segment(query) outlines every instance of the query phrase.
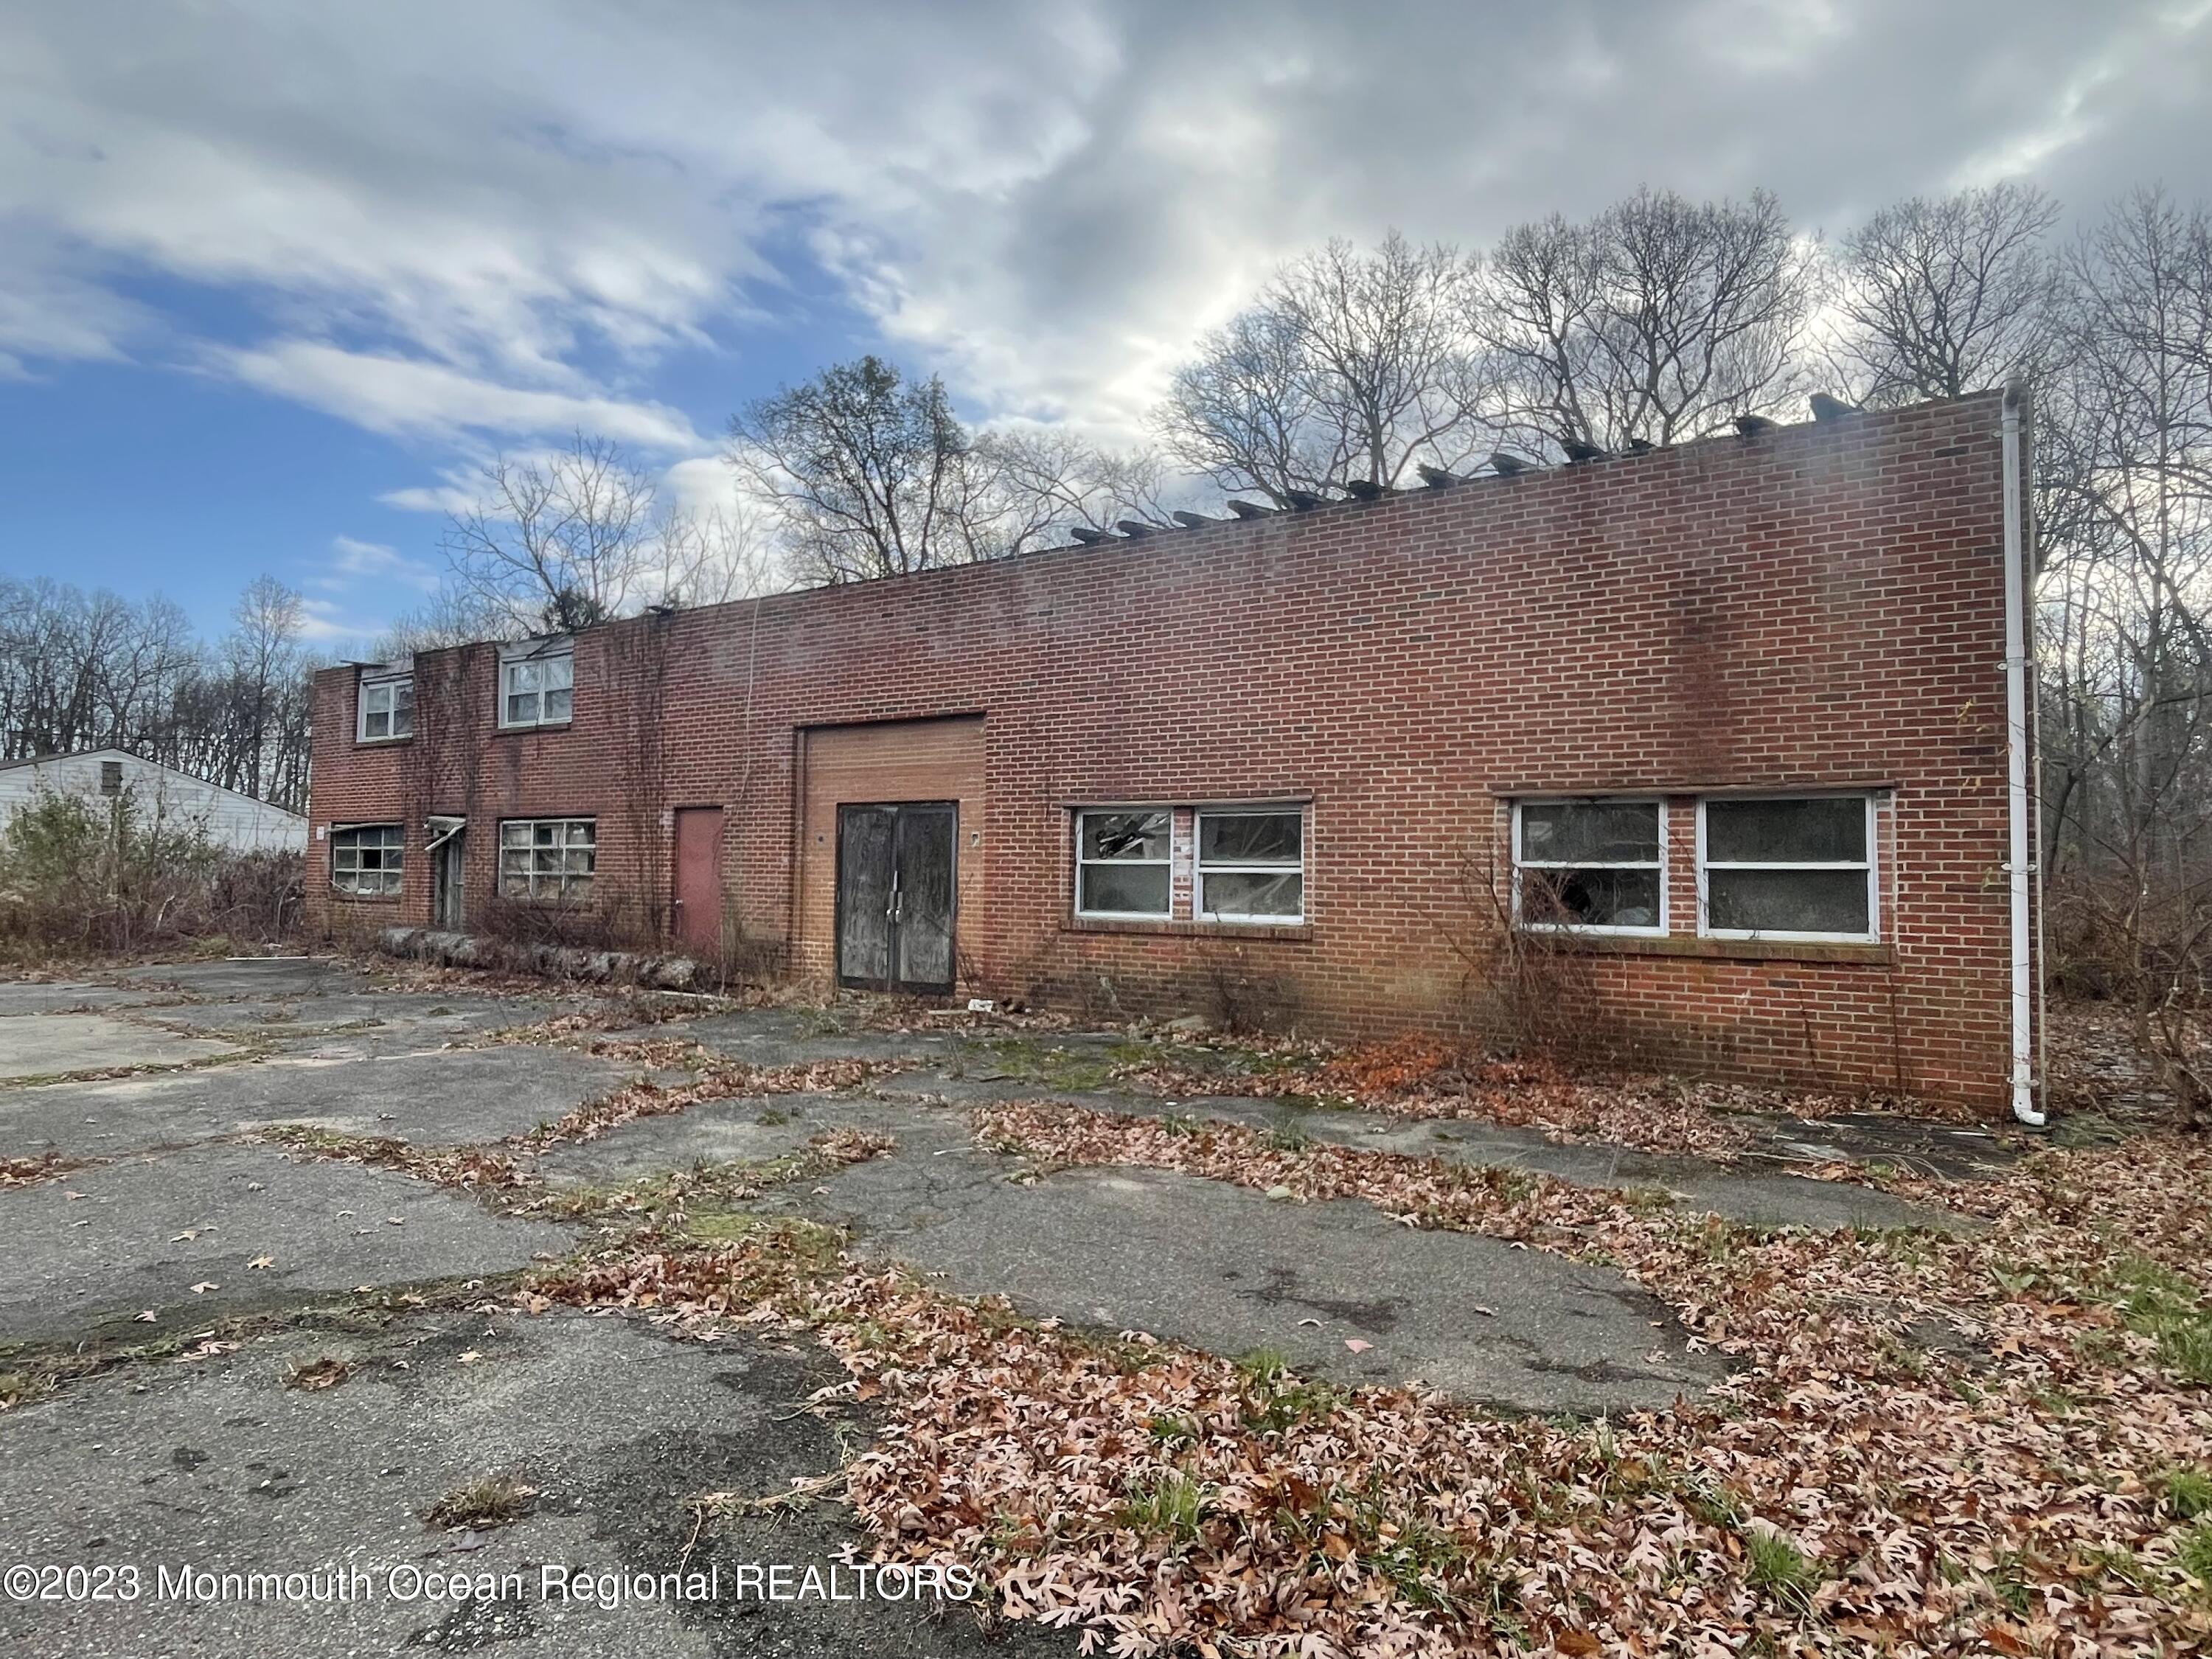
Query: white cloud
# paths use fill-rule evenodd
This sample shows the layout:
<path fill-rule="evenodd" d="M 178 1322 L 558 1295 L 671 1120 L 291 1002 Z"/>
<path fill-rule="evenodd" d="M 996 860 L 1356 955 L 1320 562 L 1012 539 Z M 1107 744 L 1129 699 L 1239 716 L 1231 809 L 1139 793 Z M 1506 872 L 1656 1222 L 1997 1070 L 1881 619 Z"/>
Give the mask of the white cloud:
<path fill-rule="evenodd" d="M 422 561 L 405 556 L 386 544 L 366 542 L 343 535 L 332 538 L 331 569 L 317 580 L 317 585 L 333 589 L 349 588 L 357 581 L 373 581 L 403 586 L 425 593 L 434 591 L 440 584 L 440 573 Z"/>
<path fill-rule="evenodd" d="M 209 360 L 222 370 L 264 391 L 287 397 L 374 431 L 398 435 L 549 434 L 580 428 L 648 449 L 683 452 L 698 449 L 702 442 L 684 415 L 664 405 L 502 385 L 432 362 L 380 354 L 350 351 L 320 343 L 295 339 L 264 348 L 214 351 Z"/>
<path fill-rule="evenodd" d="M 1281 257 L 1336 233 L 1370 240 L 1388 226 L 1480 246 L 1525 216 L 1589 211 L 1646 181 L 1709 194 L 1772 186 L 1805 225 L 1834 228 L 1883 201 L 2030 158 L 2081 206 L 2154 173 L 2185 198 L 2208 191 L 2206 10 L 2130 0 L 2095 8 L 2002 0 L 1708 0 L 1668 7 L 1412 5 L 1380 28 L 1370 14 L 1308 0 L 1226 0 L 1204 8 L 1141 0 L 976 0 L 969 4 L 645 8 L 526 0 L 305 8 L 276 0 L 222 0 L 203 8 L 136 9 L 125 40 L 103 6 L 12 7 L 0 21 L 0 370 L 161 349 L 362 426 L 474 452 L 582 426 L 679 459 L 711 447 L 653 388 L 657 363 L 760 307 L 807 318 L 820 296 L 779 289 L 770 252 L 805 248 L 903 357 L 946 375 L 976 410 L 1136 436 L 1171 364 Z M 149 272 L 221 290 L 262 319 L 250 347 L 192 342 L 135 298 Z M 451 477 L 386 498 L 431 511 L 452 502 Z M 732 363 L 728 404 L 763 390 Z"/>

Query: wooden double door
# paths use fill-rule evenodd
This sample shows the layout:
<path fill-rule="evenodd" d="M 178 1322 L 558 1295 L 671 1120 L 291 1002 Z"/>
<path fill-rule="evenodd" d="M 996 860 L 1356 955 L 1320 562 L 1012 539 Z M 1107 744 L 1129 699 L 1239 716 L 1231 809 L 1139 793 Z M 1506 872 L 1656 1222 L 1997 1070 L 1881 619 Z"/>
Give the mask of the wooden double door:
<path fill-rule="evenodd" d="M 927 994 L 948 994 L 956 980 L 955 944 L 958 823 L 957 802 L 937 801 L 839 805 L 837 821 L 837 979 L 850 988 Z"/>

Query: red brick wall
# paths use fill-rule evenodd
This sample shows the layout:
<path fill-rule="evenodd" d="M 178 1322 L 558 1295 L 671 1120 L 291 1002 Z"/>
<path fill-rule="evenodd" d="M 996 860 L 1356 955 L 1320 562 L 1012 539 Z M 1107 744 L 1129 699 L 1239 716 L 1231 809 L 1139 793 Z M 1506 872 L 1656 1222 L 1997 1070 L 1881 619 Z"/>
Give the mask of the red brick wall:
<path fill-rule="evenodd" d="M 2004 1067 L 2006 950 L 2000 416 L 1996 395 L 1362 503 L 622 623 L 578 637 L 573 726 L 523 737 L 491 731 L 492 651 L 475 648 L 461 665 L 467 704 L 444 738 L 375 750 L 354 744 L 352 671 L 319 678 L 312 817 L 316 825 L 462 810 L 487 831 L 495 817 L 597 812 L 606 902 L 635 918 L 665 906 L 667 850 L 651 803 L 728 805 L 725 872 L 752 936 L 793 943 L 796 757 L 806 726 L 981 714 L 985 717 L 983 821 L 960 832 L 989 862 L 970 965 L 976 991 L 1129 1011 L 1208 1006 L 1224 995 L 1301 1028 L 1343 1036 L 1470 1019 L 1469 966 L 1492 916 L 1479 877 L 1503 852 L 1504 803 L 1518 793 L 1644 790 L 1670 799 L 1674 939 L 1599 952 L 1585 966 L 1595 1011 L 1650 1058 L 1739 1075 L 1999 1099 Z M 1071 805 L 1277 799 L 1308 801 L 1306 925 L 1287 930 L 1081 927 L 1070 921 Z M 1694 939 L 1693 797 L 1704 789 L 1882 786 L 1882 945 L 1755 950 Z M 404 900 L 383 908 L 342 904 L 311 879 L 321 915 L 425 915 L 426 876 L 411 858 Z M 489 833 L 472 838 L 473 878 L 489 883 Z M 440 664 L 419 670 L 426 727 Z M 656 720 L 641 678 L 665 687 Z"/>

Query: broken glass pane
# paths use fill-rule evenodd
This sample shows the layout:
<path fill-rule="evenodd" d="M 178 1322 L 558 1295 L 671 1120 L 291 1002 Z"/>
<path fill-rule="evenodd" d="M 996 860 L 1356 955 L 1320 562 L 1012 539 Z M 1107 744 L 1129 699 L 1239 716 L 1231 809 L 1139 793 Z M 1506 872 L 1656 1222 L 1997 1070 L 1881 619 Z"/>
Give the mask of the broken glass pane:
<path fill-rule="evenodd" d="M 1264 814 L 1254 813 L 1202 814 L 1200 821 L 1200 860 L 1205 864 L 1297 863 L 1301 858 L 1302 814 L 1291 811 Z"/>
<path fill-rule="evenodd" d="M 1864 862 L 1866 859 L 1866 808 L 1863 796 L 1779 800 L 1709 800 L 1706 804 L 1705 857 L 1711 863 L 1791 863 Z"/>
<path fill-rule="evenodd" d="M 1729 869 L 1708 872 L 1708 921 L 1715 930 L 1864 935 L 1870 933 L 1868 878 L 1863 871 Z"/>
<path fill-rule="evenodd" d="M 1131 812 L 1087 812 L 1083 815 L 1081 857 L 1085 860 L 1110 859 L 1164 860 L 1169 857 L 1169 814 L 1163 811 Z"/>
<path fill-rule="evenodd" d="M 1659 871 L 1653 869 L 1524 869 L 1521 894 L 1523 922 L 1562 927 L 1658 928 L 1662 922 Z"/>
<path fill-rule="evenodd" d="M 1164 916 L 1169 914 L 1170 872 L 1165 864 L 1121 864 L 1109 863 L 1085 864 L 1081 868 L 1081 892 L 1079 908 L 1087 913 Z"/>
<path fill-rule="evenodd" d="M 1660 823 L 1657 803 L 1595 801 L 1589 802 L 1530 802 L 1521 808 L 1521 855 L 1525 860 L 1556 863 L 1656 863 L 1659 856 Z"/>
<path fill-rule="evenodd" d="M 1302 915 L 1302 874 L 1297 872 L 1209 872 L 1203 878 L 1203 914 L 1209 917 L 1297 918 Z"/>

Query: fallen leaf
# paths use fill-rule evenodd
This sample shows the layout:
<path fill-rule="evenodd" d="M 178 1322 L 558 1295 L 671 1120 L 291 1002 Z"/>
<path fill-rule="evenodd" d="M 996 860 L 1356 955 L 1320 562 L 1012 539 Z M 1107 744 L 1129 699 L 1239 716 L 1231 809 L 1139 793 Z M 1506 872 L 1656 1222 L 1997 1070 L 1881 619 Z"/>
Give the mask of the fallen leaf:
<path fill-rule="evenodd" d="M 1365 1340 L 1355 1338 L 1345 1340 L 1344 1346 L 1351 1352 L 1356 1353 L 1364 1352 L 1371 1350 L 1372 1345 Z"/>
<path fill-rule="evenodd" d="M 482 1356 L 479 1351 L 471 1349 L 462 1352 L 459 1357 L 459 1363 L 465 1364 L 474 1364 L 480 1360 Z"/>
<path fill-rule="evenodd" d="M 221 1289 L 220 1284 L 211 1281 L 200 1281 L 192 1285 L 190 1288 L 193 1294 L 200 1294 Z"/>
<path fill-rule="evenodd" d="M 266 1269 L 273 1265 L 273 1255 L 263 1255 L 250 1260 L 247 1265 L 250 1269 Z"/>
<path fill-rule="evenodd" d="M 170 1242 L 188 1242 L 198 1238 L 199 1229 L 188 1229 L 173 1237 Z"/>
<path fill-rule="evenodd" d="M 134 1316 L 134 1322 L 155 1322 L 157 1318 L 155 1311 L 152 1310 L 148 1310 Z"/>
<path fill-rule="evenodd" d="M 395 1225 L 404 1225 L 404 1218 L 399 1216 L 389 1216 L 386 1218 L 387 1224 Z"/>

